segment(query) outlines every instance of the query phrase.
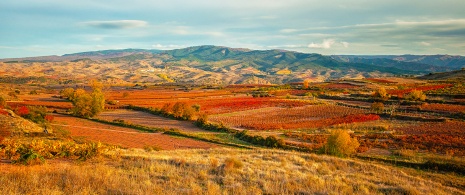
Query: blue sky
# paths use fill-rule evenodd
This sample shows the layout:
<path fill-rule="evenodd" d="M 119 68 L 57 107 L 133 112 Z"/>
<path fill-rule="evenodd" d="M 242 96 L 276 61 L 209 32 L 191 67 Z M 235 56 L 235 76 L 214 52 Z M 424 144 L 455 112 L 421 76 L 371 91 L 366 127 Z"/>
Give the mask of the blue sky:
<path fill-rule="evenodd" d="M 323 1 L 309 0 L 238 0 L 232 1 L 214 0 L 80 0 L 1 0 L 0 8 L 0 58 L 52 55 L 98 50 L 131 48 L 154 49 L 171 49 L 202 45 L 216 45 L 240 48 L 261 49 L 283 49 L 309 53 L 334 54 L 442 54 L 465 55 L 465 1 L 461 0 L 401 0 L 327 0 Z"/>

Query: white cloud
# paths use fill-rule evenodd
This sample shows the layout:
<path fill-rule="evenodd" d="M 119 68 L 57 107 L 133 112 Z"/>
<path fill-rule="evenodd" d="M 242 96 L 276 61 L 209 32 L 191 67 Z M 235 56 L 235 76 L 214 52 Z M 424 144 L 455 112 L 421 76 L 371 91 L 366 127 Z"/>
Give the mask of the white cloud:
<path fill-rule="evenodd" d="M 79 23 L 80 25 L 97 28 L 110 29 L 122 29 L 135 28 L 147 26 L 148 23 L 146 21 L 136 20 L 114 20 L 112 21 L 93 21 L 83 22 Z"/>
<path fill-rule="evenodd" d="M 185 48 L 187 46 L 183 45 L 178 45 L 174 44 L 166 45 L 159 44 L 156 44 L 152 45 L 152 47 L 157 49 L 164 50 L 177 49 L 181 48 Z"/>
<path fill-rule="evenodd" d="M 427 42 L 423 42 L 425 41 L 418 43 L 423 46 L 431 46 L 431 43 Z"/>
<path fill-rule="evenodd" d="M 316 43 L 312 43 L 307 46 L 310 48 L 314 48 L 327 49 L 331 48 L 331 46 L 335 43 L 337 42 L 333 39 L 324 39 L 322 43 L 320 44 Z"/>

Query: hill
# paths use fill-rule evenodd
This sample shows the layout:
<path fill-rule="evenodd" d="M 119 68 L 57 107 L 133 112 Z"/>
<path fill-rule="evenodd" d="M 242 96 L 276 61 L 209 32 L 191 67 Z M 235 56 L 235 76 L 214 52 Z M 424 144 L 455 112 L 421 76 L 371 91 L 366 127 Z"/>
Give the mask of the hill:
<path fill-rule="evenodd" d="M 456 70 L 461 67 L 463 56 L 408 56 L 404 57 L 392 56 L 329 56 L 313 53 L 304 53 L 282 50 L 255 50 L 207 45 L 165 51 L 137 49 L 109 50 L 86 52 L 56 56 L 51 56 L 0 60 L 0 67 L 3 71 L 0 77 L 15 76 L 50 78 L 75 83 L 81 83 L 93 78 L 115 84 L 130 83 L 164 83 L 168 82 L 198 84 L 218 84 L 222 85 L 248 83 L 266 83 L 279 84 L 293 82 L 301 82 L 306 79 L 311 79 L 315 81 L 322 81 L 330 79 L 375 77 L 399 75 L 422 75 L 433 72 L 440 72 Z"/>
<path fill-rule="evenodd" d="M 449 80 L 458 79 L 465 80 L 465 68 L 463 68 L 460 70 L 452 71 L 448 72 L 432 73 L 419 77 L 417 77 L 421 79 L 432 80 Z"/>

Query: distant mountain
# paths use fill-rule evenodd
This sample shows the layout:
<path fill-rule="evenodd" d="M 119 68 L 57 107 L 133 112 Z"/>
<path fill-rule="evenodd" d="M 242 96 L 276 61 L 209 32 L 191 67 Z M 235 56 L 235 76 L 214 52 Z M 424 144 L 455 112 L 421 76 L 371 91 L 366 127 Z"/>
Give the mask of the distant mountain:
<path fill-rule="evenodd" d="M 334 55 L 333 58 L 342 61 L 351 62 L 356 61 L 365 60 L 365 63 L 370 63 L 374 61 L 378 61 L 377 62 L 385 60 L 386 61 L 382 63 L 403 62 L 408 66 L 411 62 L 413 66 L 416 64 L 419 65 L 430 65 L 429 69 L 436 69 L 440 70 L 441 69 L 436 67 L 442 67 L 449 70 L 456 70 L 465 67 L 465 56 L 437 55 Z"/>
<path fill-rule="evenodd" d="M 160 53 L 163 51 L 161 50 L 155 50 L 135 49 L 124 49 L 120 50 L 105 50 L 97 51 L 83 52 L 71 54 L 66 54 L 61 57 L 72 57 L 81 58 L 100 59 L 105 59 L 118 57 L 122 57 L 130 55 L 139 54 L 155 54 Z"/>
<path fill-rule="evenodd" d="M 156 50 L 134 49 L 122 49 L 120 50 L 109 50 L 93 51 L 76 53 L 59 56 L 54 55 L 50 56 L 27 57 L 25 58 L 14 58 L 0 59 L 0 62 L 15 62 L 13 61 L 22 62 L 52 62 L 69 61 L 83 59 L 90 59 L 94 60 L 101 59 L 106 59 L 118 57 L 122 57 L 130 55 L 139 54 L 154 54 L 161 53 L 163 50 Z"/>
<path fill-rule="evenodd" d="M 362 72 L 371 71 L 377 71 L 394 74 L 419 74 L 427 72 L 423 68 L 413 69 L 408 66 L 386 66 L 372 63 L 356 62 L 346 62 L 335 60 L 330 56 L 326 56 L 319 54 L 310 54 L 281 50 L 258 50 L 236 49 L 224 47 L 212 46 L 198 46 L 181 49 L 179 49 L 163 52 L 166 54 L 173 56 L 175 60 L 185 60 L 196 61 L 205 63 L 210 62 L 215 62 L 227 60 L 233 60 L 236 64 L 241 63 L 243 66 L 256 68 L 262 71 L 269 72 L 273 72 L 285 68 L 294 71 L 304 71 L 309 69 L 314 70 L 335 70 L 346 71 L 352 69 Z"/>
<path fill-rule="evenodd" d="M 429 56 L 415 56 L 411 55 L 399 56 L 368 56 L 338 55 L 328 56 L 312 53 L 304 53 L 282 50 L 254 50 L 207 45 L 163 51 L 159 50 L 133 49 L 96 51 L 68 54 L 61 56 L 51 56 L 0 60 L 0 69 L 5 71 L 0 76 L 13 76 L 17 75 L 30 76 L 41 76 L 53 78 L 74 80 L 76 82 L 84 82 L 91 78 L 96 78 L 113 83 L 135 82 L 158 83 L 168 82 L 187 83 L 214 84 L 265 83 L 277 83 L 300 82 L 306 79 L 310 79 L 314 81 L 323 81 L 328 79 L 373 77 L 399 75 L 422 75 L 430 73 L 457 70 L 464 66 L 462 62 L 464 57 L 443 55 Z"/>

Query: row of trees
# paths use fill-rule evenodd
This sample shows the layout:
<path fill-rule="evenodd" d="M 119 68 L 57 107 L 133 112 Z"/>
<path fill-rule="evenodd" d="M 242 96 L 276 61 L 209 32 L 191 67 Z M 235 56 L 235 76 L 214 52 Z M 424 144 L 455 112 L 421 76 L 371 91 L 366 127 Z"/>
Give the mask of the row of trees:
<path fill-rule="evenodd" d="M 92 90 L 90 93 L 82 89 L 78 89 L 74 90 L 73 88 L 67 88 L 61 91 L 61 96 L 70 100 L 73 104 L 74 108 L 72 109 L 72 113 L 77 116 L 89 118 L 94 116 L 104 110 L 105 103 L 105 99 L 104 95 L 102 91 L 103 87 L 103 84 L 97 81 L 91 81 Z"/>
<path fill-rule="evenodd" d="M 426 95 L 420 90 L 413 90 L 405 96 L 404 99 L 412 101 L 425 101 L 426 99 Z M 391 96 L 386 90 L 384 87 L 380 87 L 374 92 L 373 96 L 375 100 L 379 101 L 383 101 L 383 102 L 391 98 Z"/>

